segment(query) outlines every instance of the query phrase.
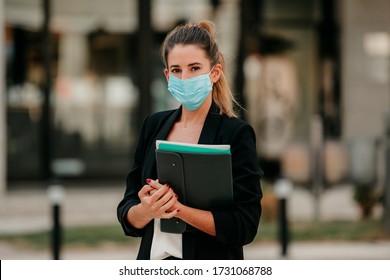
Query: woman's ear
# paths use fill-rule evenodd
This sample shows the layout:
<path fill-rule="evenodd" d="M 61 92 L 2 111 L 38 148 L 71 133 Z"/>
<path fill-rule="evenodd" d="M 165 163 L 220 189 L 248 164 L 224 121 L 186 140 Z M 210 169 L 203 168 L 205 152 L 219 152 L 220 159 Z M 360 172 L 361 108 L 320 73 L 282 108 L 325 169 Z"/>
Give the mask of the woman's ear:
<path fill-rule="evenodd" d="M 166 78 L 167 81 L 169 81 L 169 72 L 167 68 L 164 69 L 164 74 Z"/>
<path fill-rule="evenodd" d="M 212 83 L 216 83 L 218 81 L 222 74 L 223 68 L 222 70 L 222 65 L 218 63 L 214 66 L 210 76 L 211 76 L 211 79 Z"/>

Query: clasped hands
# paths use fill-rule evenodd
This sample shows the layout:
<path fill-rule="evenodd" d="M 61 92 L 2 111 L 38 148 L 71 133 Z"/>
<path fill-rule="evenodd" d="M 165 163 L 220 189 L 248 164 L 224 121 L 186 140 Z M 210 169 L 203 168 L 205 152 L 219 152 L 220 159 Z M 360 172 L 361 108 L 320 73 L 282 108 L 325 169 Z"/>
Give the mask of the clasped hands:
<path fill-rule="evenodd" d="M 161 184 L 156 180 L 147 179 L 146 181 L 147 183 L 141 189 L 138 194 L 141 201 L 140 205 L 143 209 L 143 213 L 146 217 L 150 219 L 159 218 L 163 218 L 168 219 L 173 217 L 177 215 L 179 211 L 180 203 L 177 199 L 178 197 L 170 187 L 168 184 Z"/>

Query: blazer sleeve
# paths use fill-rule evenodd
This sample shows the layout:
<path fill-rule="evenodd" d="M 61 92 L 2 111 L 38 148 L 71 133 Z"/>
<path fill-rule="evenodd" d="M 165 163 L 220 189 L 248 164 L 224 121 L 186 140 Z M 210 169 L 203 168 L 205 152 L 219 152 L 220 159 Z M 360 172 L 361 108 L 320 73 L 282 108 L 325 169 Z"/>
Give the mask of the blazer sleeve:
<path fill-rule="evenodd" d="M 144 233 L 144 229 L 138 229 L 134 227 L 128 222 L 127 217 L 127 212 L 131 207 L 140 203 L 140 200 L 138 196 L 139 191 L 143 185 L 142 180 L 142 169 L 144 161 L 147 146 L 146 133 L 146 125 L 148 116 L 144 121 L 141 127 L 141 131 L 137 146 L 134 154 L 134 158 L 133 165 L 127 176 L 126 181 L 126 188 L 125 193 L 123 198 L 118 205 L 117 210 L 117 217 L 124 231 L 125 235 L 137 237 L 141 237 Z"/>
<path fill-rule="evenodd" d="M 260 184 L 260 180 L 263 174 L 260 168 L 256 150 L 256 141 L 255 134 L 251 126 L 246 123 L 242 123 L 239 127 L 235 129 L 230 141 L 232 157 L 233 187 L 234 199 L 234 205 L 232 209 L 226 210 L 212 211 L 215 223 L 217 241 L 234 246 L 243 246 L 253 241 L 256 236 L 261 214 L 261 203 L 262 193 Z"/>

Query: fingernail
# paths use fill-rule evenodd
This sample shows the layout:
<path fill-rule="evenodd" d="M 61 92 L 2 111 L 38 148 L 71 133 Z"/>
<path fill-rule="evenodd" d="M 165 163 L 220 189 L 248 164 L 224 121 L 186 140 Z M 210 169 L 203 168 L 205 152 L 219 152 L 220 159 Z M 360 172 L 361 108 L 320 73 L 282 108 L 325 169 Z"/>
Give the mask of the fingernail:
<path fill-rule="evenodd" d="M 151 179 L 146 179 L 146 182 L 149 183 L 151 182 Z"/>
<path fill-rule="evenodd" d="M 166 185 L 169 189 L 170 185 L 169 184 L 165 184 L 165 187 Z"/>
<path fill-rule="evenodd" d="M 175 197 L 178 198 L 178 196 L 179 195 L 175 194 Z"/>

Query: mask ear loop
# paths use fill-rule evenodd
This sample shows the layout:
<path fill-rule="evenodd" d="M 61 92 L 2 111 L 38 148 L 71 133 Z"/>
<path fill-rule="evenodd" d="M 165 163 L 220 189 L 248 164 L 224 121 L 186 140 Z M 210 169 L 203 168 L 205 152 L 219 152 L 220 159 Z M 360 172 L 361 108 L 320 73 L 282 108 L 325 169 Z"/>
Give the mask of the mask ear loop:
<path fill-rule="evenodd" d="M 211 69 L 209 73 L 208 72 L 209 77 L 211 73 L 213 72 L 216 65 L 214 65 Z M 212 83 L 213 86 L 214 84 L 214 82 L 210 82 Z M 208 78 L 212 79 L 211 78 L 211 77 Z"/>
<path fill-rule="evenodd" d="M 210 76 L 210 74 L 214 71 L 215 65 L 211 68 L 211 69 L 209 73 L 207 74 Z M 215 83 L 211 82 L 213 86 L 213 84 Z M 211 77 L 209 77 L 210 78 L 211 80 Z"/>
<path fill-rule="evenodd" d="M 215 65 L 211 68 L 211 69 L 209 73 L 207 74 L 209 75 L 214 71 Z"/>

